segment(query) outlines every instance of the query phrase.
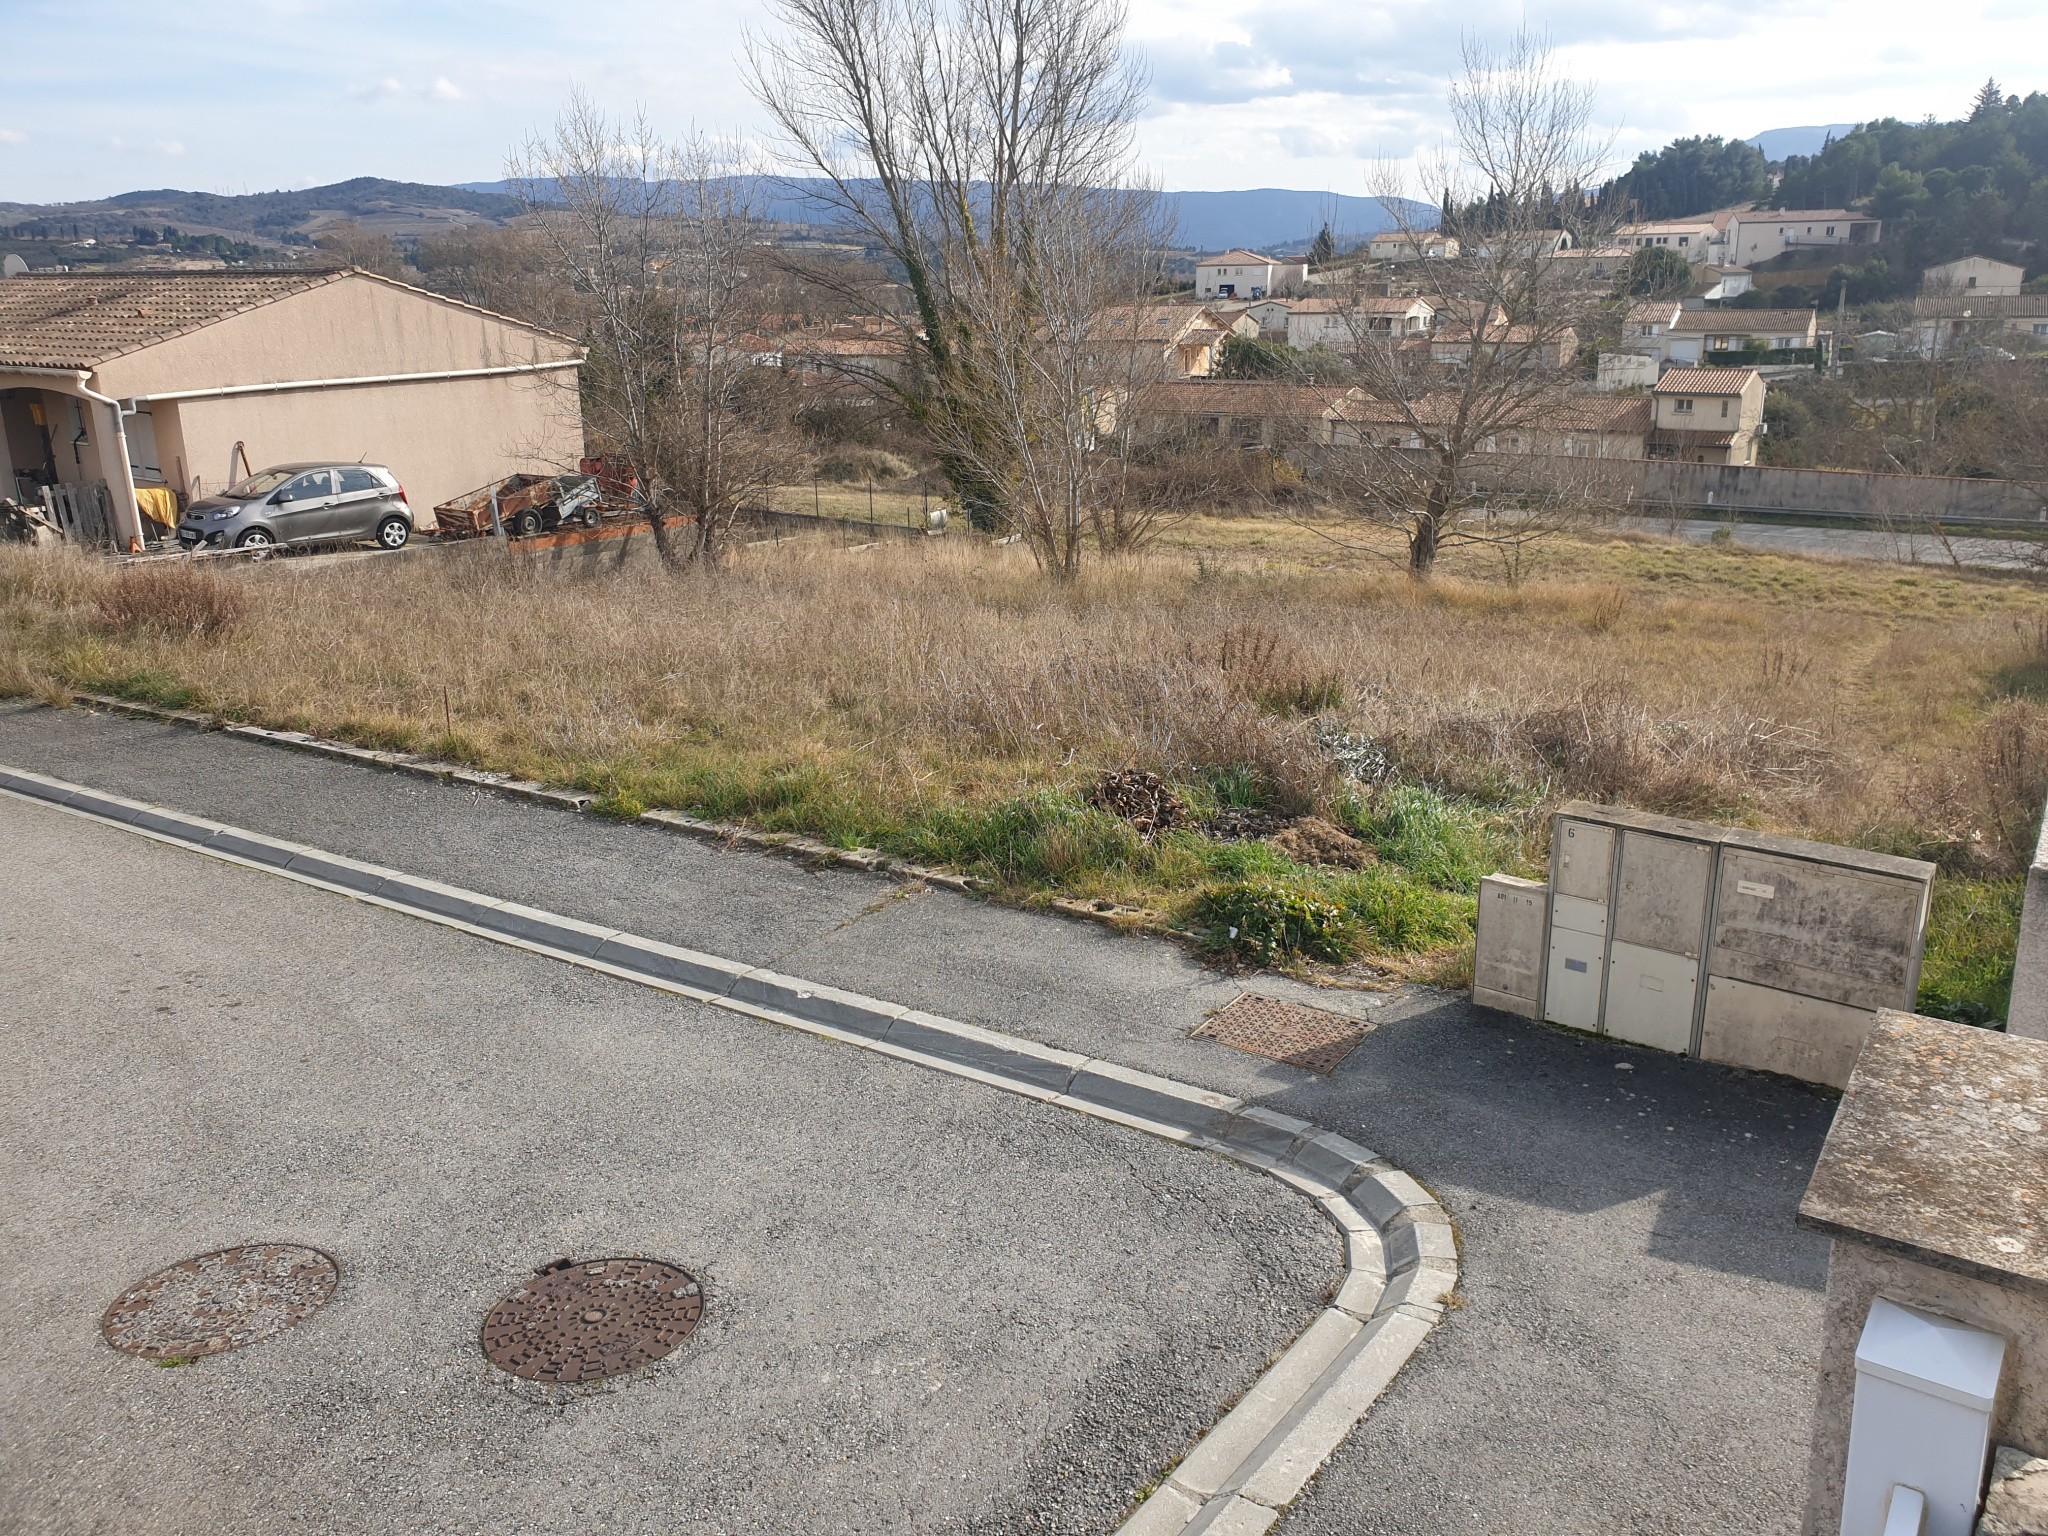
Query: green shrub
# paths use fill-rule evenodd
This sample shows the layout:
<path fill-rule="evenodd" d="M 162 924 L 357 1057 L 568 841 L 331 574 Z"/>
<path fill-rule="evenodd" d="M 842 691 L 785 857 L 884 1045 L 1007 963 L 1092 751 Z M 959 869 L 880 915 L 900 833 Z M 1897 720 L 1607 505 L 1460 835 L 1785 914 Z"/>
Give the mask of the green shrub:
<path fill-rule="evenodd" d="M 1470 940 L 1476 915 L 1475 898 L 1431 888 L 1404 870 L 1381 865 L 1338 881 L 1332 894 L 1342 906 L 1355 932 L 1377 951 L 1390 954 L 1419 953 Z"/>
<path fill-rule="evenodd" d="M 1462 892 L 1476 892 L 1479 879 L 1499 866 L 1509 851 L 1498 846 L 1485 815 L 1471 806 L 1457 804 L 1421 786 L 1396 784 L 1379 791 L 1368 805 L 1352 808 L 1356 832 L 1375 846 L 1382 860 L 1404 868 L 1431 886 Z"/>
<path fill-rule="evenodd" d="M 1203 897 L 1197 908 L 1208 948 L 1253 964 L 1269 965 L 1297 955 L 1336 964 L 1348 957 L 1352 947 L 1351 923 L 1344 908 L 1315 891 L 1262 877 L 1233 883 Z"/>
<path fill-rule="evenodd" d="M 1989 1026 L 2003 1023 L 2009 1005 L 2024 888 L 2024 880 L 1974 881 L 1942 876 L 1934 887 L 1917 1003 L 1920 1012 L 1966 1024 Z"/>

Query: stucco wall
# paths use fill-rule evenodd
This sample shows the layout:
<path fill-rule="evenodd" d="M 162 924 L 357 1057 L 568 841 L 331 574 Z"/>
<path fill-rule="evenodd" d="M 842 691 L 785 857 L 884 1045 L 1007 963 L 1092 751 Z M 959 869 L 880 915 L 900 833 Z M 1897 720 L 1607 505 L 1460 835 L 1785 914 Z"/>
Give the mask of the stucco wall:
<path fill-rule="evenodd" d="M 1818 1397 L 1802 1536 L 1837 1536 L 1855 1377 L 1854 1352 L 1872 1302 L 1878 1295 L 2003 1335 L 2009 1342 L 1992 1429 L 1993 1444 L 2010 1444 L 2034 1455 L 2048 1454 L 2048 1296 L 2010 1290 L 1838 1240 L 1831 1245 Z"/>
<path fill-rule="evenodd" d="M 142 394 L 301 380 L 498 367 L 576 357 L 575 345 L 405 287 L 362 275 L 350 275 L 109 362 L 98 371 L 100 391 L 124 400 Z"/>
<path fill-rule="evenodd" d="M 2008 1022 L 2008 1033 L 2048 1041 L 2048 813 L 2044 813 L 2036 855 L 2027 875 Z"/>
<path fill-rule="evenodd" d="M 431 507 L 513 472 L 555 473 L 573 469 L 584 448 L 573 370 L 541 375 L 520 375 L 193 400 L 157 406 L 157 440 L 166 475 L 190 494 L 216 494 L 225 484 L 233 444 L 243 442 L 252 467 L 299 461 L 368 459 L 395 471 L 422 526 L 431 526 Z"/>

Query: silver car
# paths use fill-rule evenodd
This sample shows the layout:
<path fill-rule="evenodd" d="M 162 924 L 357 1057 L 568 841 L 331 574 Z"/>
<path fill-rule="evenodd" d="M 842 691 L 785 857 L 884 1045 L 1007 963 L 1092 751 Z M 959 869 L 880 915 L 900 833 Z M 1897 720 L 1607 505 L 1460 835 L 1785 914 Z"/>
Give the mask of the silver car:
<path fill-rule="evenodd" d="M 378 465 L 355 463 L 334 465 L 296 464 L 276 466 L 255 474 L 215 496 L 194 500 L 176 530 L 183 549 L 263 548 L 373 539 L 382 549 L 401 549 L 412 535 L 413 518 L 404 490 L 390 470 Z"/>

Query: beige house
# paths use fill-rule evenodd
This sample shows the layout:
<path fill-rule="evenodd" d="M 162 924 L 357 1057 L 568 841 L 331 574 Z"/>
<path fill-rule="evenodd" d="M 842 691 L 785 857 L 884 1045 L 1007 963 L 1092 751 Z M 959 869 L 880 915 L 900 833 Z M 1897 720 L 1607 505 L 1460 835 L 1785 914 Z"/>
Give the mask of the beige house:
<path fill-rule="evenodd" d="M 1195 265 L 1197 299 L 1232 298 L 1243 300 L 1255 300 L 1294 291 L 1307 279 L 1308 263 L 1304 258 L 1273 258 L 1242 249 L 1235 249 L 1216 256 L 1202 258 Z"/>
<path fill-rule="evenodd" d="M 1153 384 L 1140 390 L 1135 397 L 1137 432 L 1146 442 L 1190 446 L 1204 445 L 1275 450 L 1318 440 L 1323 416 L 1333 395 L 1310 386 L 1271 381 L 1205 380 Z"/>
<path fill-rule="evenodd" d="M 1428 333 L 1435 315 L 1434 307 L 1421 298 L 1364 296 L 1338 298 L 1321 296 L 1293 301 L 1289 306 L 1285 331 L 1288 347 L 1301 352 L 1324 346 L 1340 350 L 1367 336 L 1407 337 Z"/>
<path fill-rule="evenodd" d="M 1816 348 L 1819 341 L 1817 313 L 1810 309 L 1722 309 L 1684 310 L 1669 329 L 1670 344 L 1665 355 L 1674 363 L 1711 363 L 1715 353 L 1735 351 L 1785 351 Z"/>
<path fill-rule="evenodd" d="M 1723 228 L 1710 217 L 1705 219 L 1640 223 L 1622 226 L 1613 236 L 1613 244 L 1630 250 L 1658 248 L 1670 249 L 1692 263 L 1703 263 L 1719 257 L 1725 249 Z"/>
<path fill-rule="evenodd" d="M 1490 435 L 1480 447 L 1483 452 L 1587 459 L 1640 460 L 1646 456 L 1646 443 L 1653 426 L 1653 404 L 1647 397 L 1616 398 L 1593 395 L 1575 395 L 1534 405 L 1518 424 Z M 1450 395 L 1417 401 L 1412 411 L 1352 388 L 1323 411 L 1319 441 L 1330 447 L 1376 446 L 1420 451 L 1424 446 L 1423 430 L 1456 417 L 1460 402 Z"/>
<path fill-rule="evenodd" d="M 1757 369 L 1674 367 L 1665 372 L 1653 388 L 1654 422 L 1648 444 L 1649 457 L 1711 464 L 1754 465 L 1761 432 L 1766 385 Z"/>
<path fill-rule="evenodd" d="M 103 499 L 106 534 L 118 549 L 139 549 L 145 539 L 144 510 L 175 520 L 175 501 L 218 492 L 248 469 L 289 462 L 369 460 L 397 473 L 421 527 L 431 527 L 433 505 L 511 473 L 572 470 L 584 449 L 577 379 L 584 351 L 565 337 L 365 272 L 227 271 L 20 275 L 0 280 L 0 492 L 35 498 L 45 485 L 82 488 Z"/>
<path fill-rule="evenodd" d="M 2012 349 L 2048 348 L 2048 292 L 1985 296 L 1959 295 L 1953 292 L 1934 297 L 1922 296 L 1915 304 L 1914 348 L 1921 356 L 1942 356 L 1961 346 Z"/>
<path fill-rule="evenodd" d="M 1095 345 L 1111 352 L 1127 354 L 1127 375 L 1135 382 L 1210 377 L 1217 369 L 1225 343 L 1233 336 L 1257 340 L 1261 325 L 1248 311 L 1225 317 L 1204 306 L 1160 304 L 1112 306 L 1099 314 L 1091 337 Z"/>
<path fill-rule="evenodd" d="M 1733 264 L 1753 267 L 1795 248 L 1875 245 L 1881 240 L 1882 220 L 1841 209 L 1797 210 L 1748 209 L 1732 215 L 1726 230 L 1726 247 L 1718 258 Z"/>
<path fill-rule="evenodd" d="M 1950 296 L 1969 298 L 1988 297 L 2011 297 L 2020 295 L 2025 270 L 2022 266 L 1973 256 L 1926 269 L 1922 273 L 1921 292 L 1931 298 Z"/>
<path fill-rule="evenodd" d="M 1427 231 L 1409 231 L 1393 230 L 1373 237 L 1368 244 L 1368 256 L 1372 261 L 1393 262 L 1409 262 L 1425 260 L 1455 260 L 1460 254 L 1460 245 L 1456 238 Z"/>

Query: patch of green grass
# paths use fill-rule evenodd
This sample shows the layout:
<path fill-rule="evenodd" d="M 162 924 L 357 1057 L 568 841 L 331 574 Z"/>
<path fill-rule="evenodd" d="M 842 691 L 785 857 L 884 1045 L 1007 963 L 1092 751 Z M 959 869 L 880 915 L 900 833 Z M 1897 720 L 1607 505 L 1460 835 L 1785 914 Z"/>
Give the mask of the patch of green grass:
<path fill-rule="evenodd" d="M 1204 895 L 1194 909 L 1208 948 L 1256 965 L 1271 965 L 1297 956 L 1335 963 L 1349 958 L 1355 947 L 1347 910 L 1313 887 L 1264 878 L 1229 883 Z"/>
<path fill-rule="evenodd" d="M 1446 798 L 1422 786 L 1397 784 L 1379 790 L 1368 802 L 1355 802 L 1345 810 L 1355 832 L 1376 848 L 1382 860 L 1401 867 L 1425 884 L 1447 892 L 1475 893 L 1480 878 L 1512 861 L 1514 848 L 1490 816 L 1474 804 Z"/>
<path fill-rule="evenodd" d="M 2003 1023 L 2008 1012 L 2024 887 L 2024 880 L 1973 881 L 1943 876 L 1934 885 L 1917 1005 L 1921 1013 L 1972 1025 L 1989 1026 Z"/>
<path fill-rule="evenodd" d="M 129 670 L 109 670 L 83 683 L 87 690 L 168 709 L 195 709 L 205 707 L 205 696 L 202 691 L 183 682 L 170 672 L 153 667 Z"/>

